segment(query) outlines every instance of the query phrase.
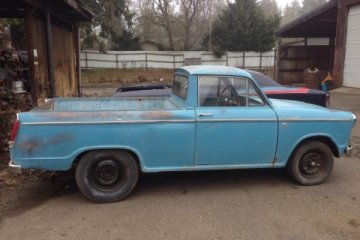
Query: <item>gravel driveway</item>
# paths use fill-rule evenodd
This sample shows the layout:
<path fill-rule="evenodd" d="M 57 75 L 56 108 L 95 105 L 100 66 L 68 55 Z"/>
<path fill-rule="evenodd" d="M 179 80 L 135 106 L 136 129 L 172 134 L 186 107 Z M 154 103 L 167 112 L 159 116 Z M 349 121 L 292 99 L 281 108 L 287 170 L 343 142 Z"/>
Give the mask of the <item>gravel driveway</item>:
<path fill-rule="evenodd" d="M 157 239 L 266 239 L 286 240 L 321 239 L 328 240 L 349 239 L 360 240 L 360 124 L 358 123 L 354 131 L 355 154 L 351 157 L 336 160 L 333 172 L 327 182 L 321 185 L 308 187 L 300 186 L 290 181 L 283 170 L 257 170 L 223 171 L 192 173 L 177 173 L 149 174 L 141 176 L 134 192 L 124 201 L 111 204 L 94 204 L 83 197 L 76 188 L 72 179 L 68 180 L 64 187 L 51 196 L 47 196 L 10 210 L 0 213 L 0 238 L 13 240 L 40 239 Z M 351 110 L 360 118 L 360 89 L 340 89 L 332 92 L 332 107 Z"/>

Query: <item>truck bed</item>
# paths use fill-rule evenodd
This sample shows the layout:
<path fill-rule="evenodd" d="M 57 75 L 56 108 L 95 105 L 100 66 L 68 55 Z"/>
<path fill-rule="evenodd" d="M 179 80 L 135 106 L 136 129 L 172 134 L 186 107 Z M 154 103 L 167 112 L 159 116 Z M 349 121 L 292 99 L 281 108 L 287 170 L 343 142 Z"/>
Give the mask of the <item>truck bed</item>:
<path fill-rule="evenodd" d="M 142 98 L 79 98 L 59 98 L 51 100 L 47 103 L 40 107 L 34 110 L 59 111 L 102 111 L 106 110 L 121 111 L 135 111 L 140 110 L 144 111 L 149 110 L 172 110 L 181 109 L 181 107 L 171 99 L 168 97 L 146 97 Z"/>

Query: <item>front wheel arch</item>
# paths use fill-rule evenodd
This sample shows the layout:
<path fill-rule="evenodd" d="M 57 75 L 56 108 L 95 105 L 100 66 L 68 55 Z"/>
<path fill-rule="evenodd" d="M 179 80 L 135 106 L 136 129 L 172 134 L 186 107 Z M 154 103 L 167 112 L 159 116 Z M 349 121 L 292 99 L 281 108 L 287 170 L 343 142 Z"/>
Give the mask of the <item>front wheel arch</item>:
<path fill-rule="evenodd" d="M 334 142 L 330 137 L 326 136 L 312 136 L 314 137 L 310 137 L 303 139 L 297 143 L 295 147 L 291 153 L 288 160 L 290 160 L 293 156 L 293 155 L 299 147 L 307 142 L 316 141 L 321 142 L 328 146 L 329 148 L 332 152 L 335 157 L 340 157 L 340 155 L 339 150 Z"/>
<path fill-rule="evenodd" d="M 298 183 L 302 185 L 314 185 L 319 184 L 325 181 L 332 171 L 334 163 L 333 153 L 329 146 L 325 143 L 321 141 L 313 140 L 307 140 L 309 141 L 304 141 L 296 147 L 289 160 L 286 167 L 289 175 Z"/>

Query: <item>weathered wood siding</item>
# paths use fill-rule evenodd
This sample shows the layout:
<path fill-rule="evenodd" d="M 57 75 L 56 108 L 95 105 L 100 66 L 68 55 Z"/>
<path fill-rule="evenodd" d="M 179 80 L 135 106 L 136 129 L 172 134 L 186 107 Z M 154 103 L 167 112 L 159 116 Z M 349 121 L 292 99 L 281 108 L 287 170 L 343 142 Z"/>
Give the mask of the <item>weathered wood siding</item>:
<path fill-rule="evenodd" d="M 48 88 L 48 80 L 47 63 L 45 31 L 45 26 L 44 22 L 39 19 L 35 17 L 30 17 L 30 21 L 33 49 L 32 53 L 33 59 L 34 72 L 35 82 L 35 86 L 38 98 L 42 98 L 46 97 Z"/>
<path fill-rule="evenodd" d="M 76 96 L 76 77 L 75 50 L 74 43 L 73 32 L 66 28 L 52 25 L 53 55 L 54 72 L 55 84 L 55 95 L 63 97 Z"/>
<path fill-rule="evenodd" d="M 77 91 L 76 70 L 74 37 L 73 32 L 70 27 L 62 26 L 51 24 L 52 38 L 53 64 L 55 84 L 55 97 L 61 97 L 76 96 Z M 32 51 L 29 52 L 32 68 L 33 66 L 33 73 L 34 81 L 30 83 L 32 88 L 35 87 L 37 99 L 43 99 L 49 96 L 49 85 L 47 61 L 46 38 L 46 27 L 44 21 L 39 17 L 29 17 L 30 22 L 29 25 L 32 38 Z"/>

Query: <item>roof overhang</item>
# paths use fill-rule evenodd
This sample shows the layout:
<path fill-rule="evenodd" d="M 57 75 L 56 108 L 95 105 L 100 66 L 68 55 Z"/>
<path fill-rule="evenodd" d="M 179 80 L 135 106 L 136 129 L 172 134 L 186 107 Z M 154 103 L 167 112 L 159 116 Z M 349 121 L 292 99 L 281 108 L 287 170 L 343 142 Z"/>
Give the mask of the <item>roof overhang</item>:
<path fill-rule="evenodd" d="M 25 10 L 27 7 L 31 7 L 45 11 L 49 12 L 59 18 L 60 15 L 64 15 L 63 20 L 75 22 L 90 21 L 93 19 L 93 13 L 82 3 L 78 0 L 14 0 L 10 1 L 0 1 L 0 17 L 5 18 L 23 18 L 25 15 Z"/>
<path fill-rule="evenodd" d="M 336 37 L 337 6 L 337 0 L 330 0 L 330 1 L 307 13 L 301 16 L 279 29 L 276 33 L 277 36 L 288 38 L 317 37 Z"/>

